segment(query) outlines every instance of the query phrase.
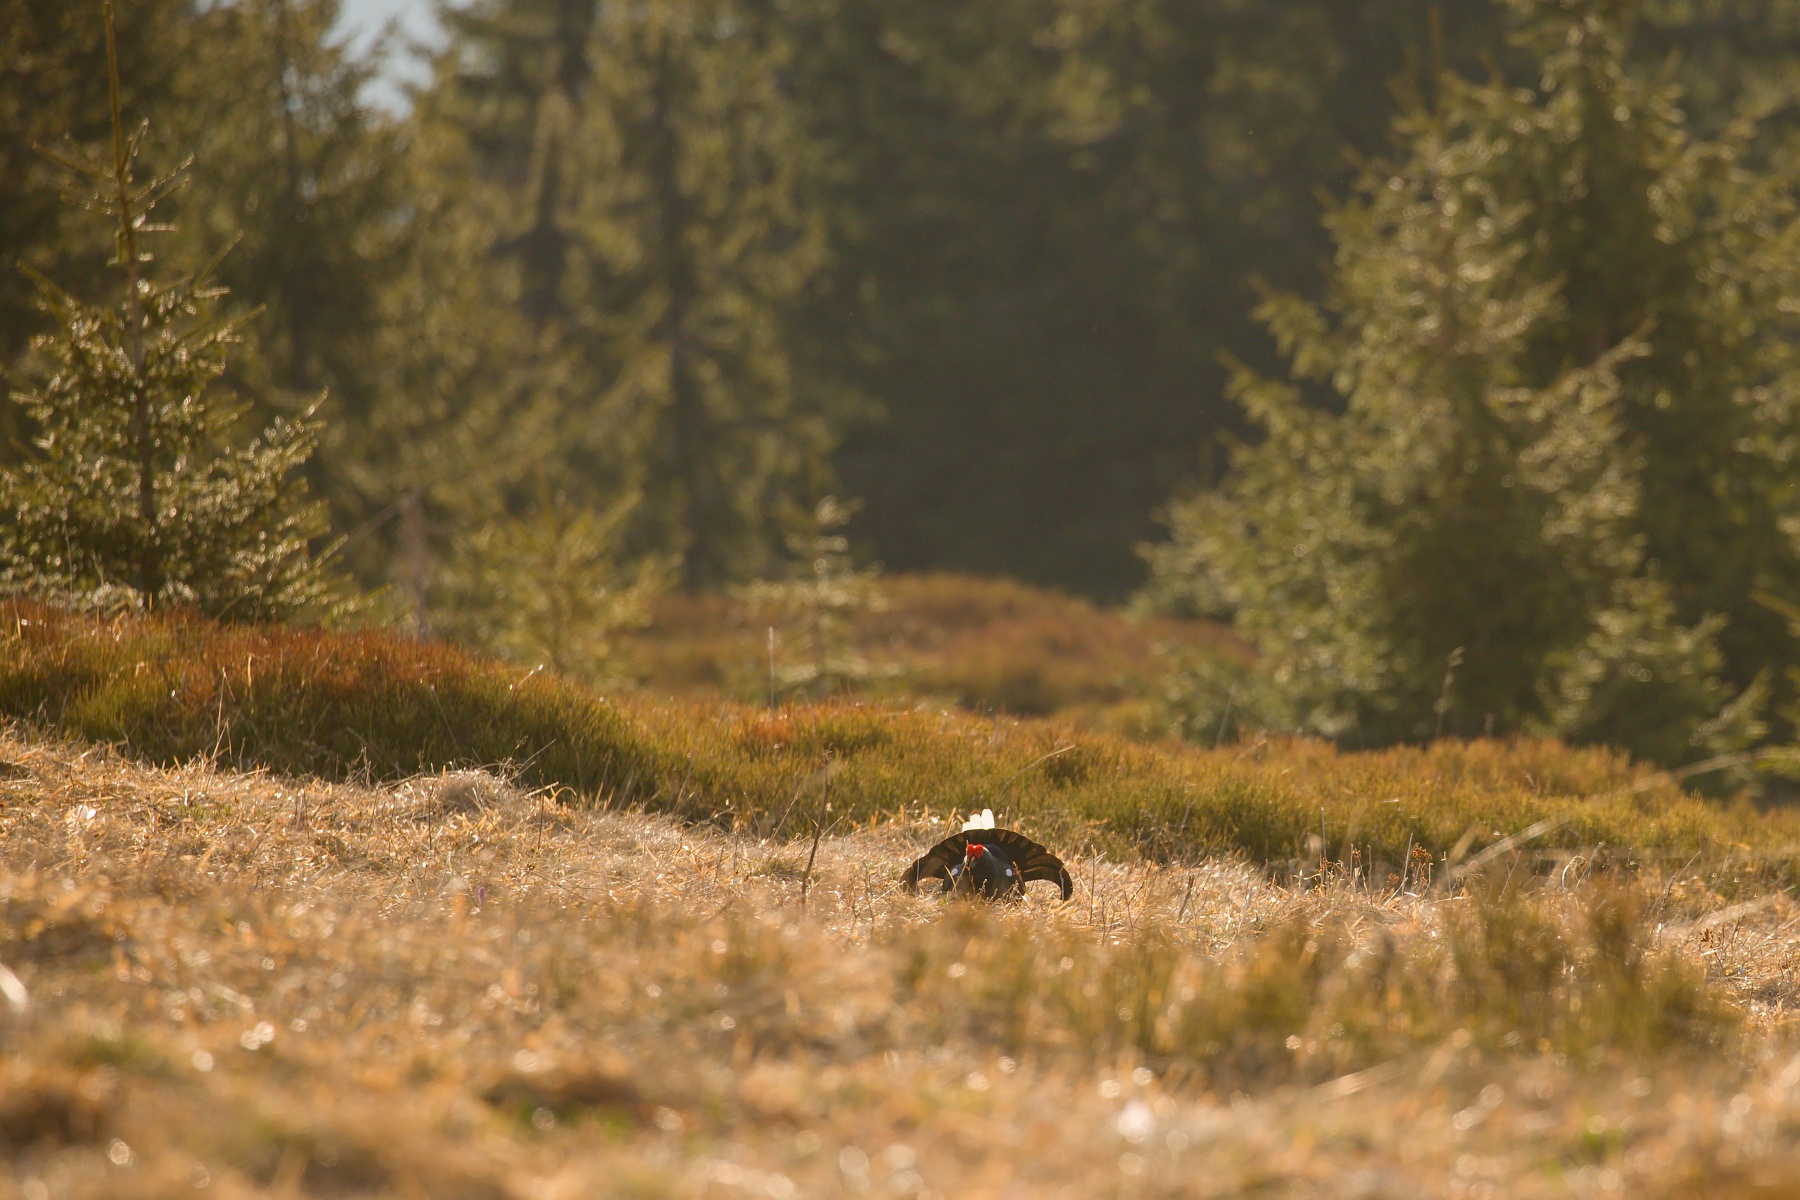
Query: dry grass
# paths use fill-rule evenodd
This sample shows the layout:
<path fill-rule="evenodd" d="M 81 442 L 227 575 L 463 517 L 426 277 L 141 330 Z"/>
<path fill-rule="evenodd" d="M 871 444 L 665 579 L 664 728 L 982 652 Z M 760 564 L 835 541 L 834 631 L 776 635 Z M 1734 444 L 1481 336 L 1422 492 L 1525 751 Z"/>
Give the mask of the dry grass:
<path fill-rule="evenodd" d="M 0 958 L 29 1001 L 0 1000 L 0 1196 L 266 1195 L 488 1197 L 665 1196 L 1791 1195 L 1800 1185 L 1800 1061 L 1786 1032 L 1800 907 L 1781 891 L 1747 892 L 1718 860 L 1698 874 L 1585 870 L 1521 889 L 1500 870 L 1455 896 L 1351 887 L 1341 875 L 1293 889 L 1230 857 L 1166 866 L 1072 855 L 1077 898 L 987 909 L 898 894 L 897 870 L 943 829 L 914 821 L 875 824 L 823 839 L 804 910 L 798 900 L 807 846 L 635 813 L 578 810 L 480 773 L 456 772 L 374 787 L 183 767 L 159 771 L 101 749 L 30 739 L 16 730 L 0 738 Z"/>
<path fill-rule="evenodd" d="M 1669 779 L 1602 748 L 1572 749 L 1549 741 L 1452 742 L 1373 753 L 1344 753 L 1314 742 L 1260 742 L 1211 750 L 1084 732 L 1057 722 L 986 718 L 919 705 L 839 703 L 776 709 L 726 702 L 597 695 L 563 680 L 388 634 L 224 628 L 178 619 L 98 621 L 29 605 L 0 605 L 0 712 L 48 733 L 113 744 L 165 766 L 201 758 L 298 777 L 395 780 L 420 771 L 504 765 L 528 786 L 560 788 L 573 804 L 647 808 L 765 838 L 809 833 L 819 771 L 830 762 L 832 817 L 848 826 L 917 822 L 989 806 L 1005 809 L 1069 846 L 1174 862 L 1233 852 L 1288 876 L 1312 875 L 1326 859 L 1379 888 L 1422 848 L 1441 863 L 1459 847 L 1470 854 L 1527 831 L 1542 873 L 1609 855 L 1668 869 L 1700 851 L 1702 868 L 1734 863 L 1742 880 L 1800 879 L 1800 814 L 1725 806 L 1686 795 Z"/>

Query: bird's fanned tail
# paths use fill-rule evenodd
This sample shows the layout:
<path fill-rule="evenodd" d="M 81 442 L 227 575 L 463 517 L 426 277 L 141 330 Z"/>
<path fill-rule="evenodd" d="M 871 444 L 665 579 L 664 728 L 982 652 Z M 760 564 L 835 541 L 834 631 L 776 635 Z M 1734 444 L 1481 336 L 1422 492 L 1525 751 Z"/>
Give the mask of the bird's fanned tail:
<path fill-rule="evenodd" d="M 909 892 L 916 892 L 921 882 L 930 878 L 943 879 L 947 888 L 952 880 L 951 869 L 964 860 L 966 849 L 971 842 L 987 846 L 1003 855 L 1018 867 L 1022 881 L 1040 880 L 1056 883 L 1065 902 L 1073 895 L 1072 877 L 1061 860 L 1040 844 L 1013 830 L 990 828 L 964 829 L 943 840 L 907 868 L 901 879 L 902 888 Z"/>

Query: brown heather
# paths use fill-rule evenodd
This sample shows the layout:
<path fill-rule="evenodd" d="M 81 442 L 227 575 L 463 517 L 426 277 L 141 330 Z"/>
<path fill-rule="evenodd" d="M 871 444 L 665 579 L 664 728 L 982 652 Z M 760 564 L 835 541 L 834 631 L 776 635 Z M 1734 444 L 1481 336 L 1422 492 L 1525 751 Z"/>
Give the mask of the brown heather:
<path fill-rule="evenodd" d="M 1800 1190 L 1800 1057 L 1789 1033 L 1800 910 L 1784 889 L 1788 818 L 1710 806 L 1607 754 L 1531 742 L 1350 756 L 1298 741 L 1209 753 L 1150 747 L 1033 724 L 847 706 L 775 714 L 733 706 L 601 701 L 540 677 L 385 637 L 232 631 L 176 622 L 83 623 L 43 610 L 9 609 L 0 688 L 15 715 L 0 757 L 0 1198 L 156 1196 L 646 1197 L 841 1196 L 1776 1196 Z M 945 831 L 956 806 L 978 797 L 1065 852 L 1078 884 L 1074 901 L 967 907 L 898 892 L 898 869 Z M 630 788 L 601 768 L 582 789 L 547 772 L 609 746 L 640 773 Z M 1442 884 L 1487 844 L 1548 815 L 1570 821 Z M 1369 867 L 1402 830 L 1420 851 L 1402 886 Z M 830 825 L 807 877 L 813 819 Z M 1142 810 L 1159 794 L 1183 798 L 1179 811 Z M 472 744 L 507 772 L 473 769 Z"/>
<path fill-rule="evenodd" d="M 985 806 L 1003 810 L 1063 845 L 1168 862 L 1235 853 L 1284 877 L 1316 874 L 1323 859 L 1380 888 L 1414 852 L 1471 854 L 1524 831 L 1537 872 L 1561 872 L 1570 861 L 1616 858 L 1626 865 L 1729 862 L 1739 878 L 1793 878 L 1800 863 L 1800 815 L 1720 805 L 1685 794 L 1671 779 L 1604 749 L 1572 749 L 1550 741 L 1454 741 L 1374 753 L 1344 753 L 1317 742 L 1274 740 L 1208 750 L 1089 732 L 1059 721 L 985 717 L 898 701 L 758 706 L 714 699 L 655 699 L 633 691 L 602 697 L 558 678 L 387 634 L 220 627 L 200 620 L 79 617 L 38 605 L 0 604 L 0 713 L 41 732 L 112 745 L 164 766 L 199 758 L 288 776 L 395 781 L 415 773 L 462 767 L 497 768 L 524 787 L 568 790 L 570 806 L 653 810 L 764 838 L 809 834 L 822 801 L 835 828 L 948 818 Z"/>
<path fill-rule="evenodd" d="M 1250 652 L 1221 626 L 1209 622 L 1153 617 L 1134 619 L 1075 598 L 1010 580 L 943 574 L 886 576 L 880 581 L 881 605 L 846 616 L 850 646 L 876 670 L 875 690 L 931 697 L 941 705 L 1021 716 L 1050 716 L 1089 728 L 1140 730 L 1156 723 L 1151 698 L 1170 667 L 1164 649 L 1210 652 L 1243 660 Z M 622 637 L 621 662 L 650 691 L 666 694 L 731 695 L 750 702 L 768 697 L 768 630 L 776 629 L 778 663 L 805 654 L 788 631 L 789 617 L 723 596 L 672 592 L 657 599 L 648 627 Z"/>

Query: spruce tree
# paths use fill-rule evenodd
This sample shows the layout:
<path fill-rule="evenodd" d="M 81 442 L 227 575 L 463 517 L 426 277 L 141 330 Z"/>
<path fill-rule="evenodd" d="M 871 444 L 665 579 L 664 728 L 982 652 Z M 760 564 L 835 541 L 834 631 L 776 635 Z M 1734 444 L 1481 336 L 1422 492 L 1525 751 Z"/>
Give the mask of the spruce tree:
<path fill-rule="evenodd" d="M 1635 448 L 1641 500 L 1632 525 L 1666 584 L 1679 621 L 1687 625 L 1719 617 L 1725 678 L 1739 689 L 1800 656 L 1800 645 L 1776 614 L 1751 599 L 1757 590 L 1800 595 L 1800 558 L 1792 525 L 1800 495 L 1791 479 L 1800 381 L 1800 327 L 1790 301 L 1800 283 L 1800 234 L 1793 188 L 1800 176 L 1789 158 L 1770 167 L 1757 152 L 1768 131 L 1752 107 L 1712 140 L 1690 134 L 1679 88 L 1626 66 L 1640 5 L 1622 0 L 1585 0 L 1569 9 L 1551 0 L 1514 0 L 1524 19 L 1519 40 L 1542 61 L 1546 86 L 1536 98 L 1494 87 L 1479 93 L 1487 129 L 1527 128 L 1487 173 L 1502 203 L 1530 206 L 1517 240 L 1532 247 L 1521 269 L 1534 279 L 1560 279 L 1566 317 L 1533 333 L 1527 354 L 1537 376 L 1643 330 L 1647 353 L 1621 368 L 1622 436 Z"/>
<path fill-rule="evenodd" d="M 382 480 L 393 465 L 389 447 L 373 429 L 384 406 L 429 404 L 426 393 L 396 393 L 392 368 L 393 322 L 401 322 L 404 337 L 424 334 L 407 309 L 407 265 L 425 228 L 417 218 L 427 199 L 412 193 L 411 153 L 401 120 L 364 102 L 363 90 L 379 69 L 375 60 L 354 57 L 338 30 L 338 0 L 242 0 L 204 6 L 189 17 L 190 36 L 216 65 L 203 82 L 155 113 L 164 140 L 193 150 L 200 165 L 171 206 L 178 233 L 169 251 L 202 258 L 209 248 L 236 240 L 217 275 L 239 303 L 262 308 L 255 337 L 233 353 L 225 382 L 255 401 L 254 416 L 264 418 L 319 399 L 320 445 L 305 468 L 313 492 L 327 502 L 334 527 L 346 532 L 360 528 L 392 500 L 369 480 Z M 371 587 L 383 583 L 391 548 L 386 526 L 359 537 L 344 563 Z"/>
<path fill-rule="evenodd" d="M 532 330 L 530 363 L 540 394 L 552 397 L 561 414 L 548 452 L 594 494 L 571 498 L 600 510 L 620 495 L 641 492 L 628 537 L 638 551 L 678 553 L 685 585 L 711 588 L 773 568 L 781 556 L 777 512 L 828 453 L 844 420 L 845 404 L 796 354 L 791 320 L 795 304 L 822 268 L 825 248 L 809 182 L 822 165 L 784 72 L 792 50 L 779 4 L 760 0 L 656 0 L 626 7 L 583 0 L 493 0 L 451 17 L 453 38 L 441 61 L 442 80 L 424 104 L 425 121 L 457 130 L 468 146 L 483 204 L 502 220 L 493 250 L 514 271 L 509 290 Z"/>
<path fill-rule="evenodd" d="M 627 497 L 602 513 L 574 504 L 540 477 L 540 497 L 532 510 L 487 521 L 455 537 L 447 564 L 438 577 L 436 632 L 528 665 L 542 665 L 597 686 L 620 674 L 613 641 L 618 633 L 648 621 L 650 600 L 665 587 L 671 565 L 664 559 L 626 560 L 622 534 L 637 497 Z"/>
<path fill-rule="evenodd" d="M 110 116 L 103 11 L 98 3 L 56 3 L 45 0 L 0 0 L 0 171 L 0 363 L 12 364 L 26 350 L 31 335 L 45 330 L 37 289 L 29 275 L 14 269 L 16 259 L 58 280 L 65 288 L 87 299 L 111 283 L 104 248 L 97 247 L 83 213 L 63 201 L 63 169 L 38 149 L 66 141 L 99 147 L 108 141 Z M 203 51 L 195 45 L 190 0 L 135 0 L 118 15 L 122 102 L 127 111 L 161 112 L 178 105 Z M 14 448 L 0 443 L 1 462 Z"/>
<path fill-rule="evenodd" d="M 1534 731 L 1620 744 L 1665 762 L 1755 737 L 1763 666 L 1720 649 L 1755 578 L 1779 578 L 1796 564 L 1792 544 L 1777 534 L 1789 499 L 1776 471 L 1788 426 L 1778 280 L 1789 277 L 1792 226 L 1778 182 L 1749 173 L 1725 143 L 1695 143 L 1683 130 L 1673 92 L 1627 71 L 1609 0 L 1521 5 L 1521 43 L 1539 57 L 1543 84 L 1534 92 L 1440 76 L 1435 99 L 1397 122 L 1398 161 L 1367 167 L 1353 195 L 1327 221 L 1337 247 L 1332 298 L 1324 312 L 1291 296 L 1271 295 L 1259 311 L 1292 363 L 1291 384 L 1239 370 L 1234 394 L 1264 437 L 1237 451 L 1226 484 L 1171 506 L 1171 541 L 1151 551 L 1153 600 L 1232 617 L 1262 655 L 1247 697 L 1265 722 L 1368 744 L 1452 733 Z M 1727 554 L 1750 559 L 1736 586 L 1704 588 L 1709 563 Z M 1758 633 L 1750 643 L 1780 659 L 1792 650 Z"/>
<path fill-rule="evenodd" d="M 892 678 L 896 669 L 873 666 L 855 649 L 853 622 L 858 615 L 885 608 L 878 567 L 857 568 L 843 530 L 855 514 L 857 506 L 827 495 L 810 508 L 786 506 L 784 539 L 792 564 L 787 578 L 756 581 L 740 593 L 755 611 L 778 610 L 786 619 L 786 631 L 793 639 L 786 661 L 776 666 L 776 645 L 771 641 L 771 700 L 777 689 L 820 697 L 852 691 L 879 678 Z"/>
<path fill-rule="evenodd" d="M 107 306 L 88 304 L 40 277 L 41 303 L 56 328 L 35 340 L 29 375 L 14 397 L 36 429 L 35 454 L 0 475 L 0 507 L 13 517 L 0 531 L 0 580 L 8 591 L 43 595 L 84 605 L 150 608 L 183 603 L 234 620 L 283 619 L 322 613 L 334 598 L 331 580 L 308 546 L 324 532 L 323 516 L 298 473 L 314 445 L 315 427 L 308 419 L 278 419 L 246 443 L 234 437 L 245 407 L 215 389 L 242 324 L 218 317 L 220 290 L 208 284 L 209 269 L 162 283 L 149 278 L 145 235 L 156 232 L 149 215 L 182 181 L 185 166 L 140 183 L 135 169 L 147 127 L 125 133 L 110 1 L 105 7 L 112 131 L 110 162 L 57 156 L 81 184 L 83 203 L 108 217 L 116 234 L 113 264 L 123 274 L 123 297 Z"/>

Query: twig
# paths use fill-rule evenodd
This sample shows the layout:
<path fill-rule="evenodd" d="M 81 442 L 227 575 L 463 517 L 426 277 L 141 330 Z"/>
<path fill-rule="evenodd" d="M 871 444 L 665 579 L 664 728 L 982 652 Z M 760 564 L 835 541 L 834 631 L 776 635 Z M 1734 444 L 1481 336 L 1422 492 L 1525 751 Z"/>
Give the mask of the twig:
<path fill-rule="evenodd" d="M 1684 866 L 1677 872 L 1673 874 L 1654 905 L 1652 911 L 1660 915 L 1674 887 L 1704 851 L 1697 849 Z"/>
<path fill-rule="evenodd" d="M 1311 1089 L 1312 1095 L 1324 1099 L 1333 1100 L 1345 1098 L 1374 1085 L 1386 1082 L 1395 1078 L 1405 1071 L 1419 1056 L 1415 1054 L 1382 1063 L 1351 1074 L 1343 1075 Z"/>
<path fill-rule="evenodd" d="M 29 993 L 17 975 L 3 964 L 0 964 L 0 993 L 15 1012 L 23 1012 L 29 1007 Z"/>
<path fill-rule="evenodd" d="M 429 693 L 451 742 L 452 748 L 459 757 L 462 753 L 460 742 L 451 724 L 438 696 L 434 683 L 427 684 Z"/>
<path fill-rule="evenodd" d="M 1224 709 L 1216 735 L 1213 749 L 1217 750 L 1222 743 L 1222 739 L 1228 723 L 1235 700 L 1235 683 L 1229 688 L 1227 704 Z"/>
<path fill-rule="evenodd" d="M 1042 763 L 1075 749 L 1074 744 L 1070 744 L 1058 748 L 1034 760 L 1008 778 L 992 792 L 988 801 L 989 807 L 1004 792 L 1006 788 L 1026 773 Z M 999 726 L 996 719 L 996 731 Z"/>
<path fill-rule="evenodd" d="M 1552 831 L 1566 823 L 1568 818 L 1556 817 L 1541 820 L 1513 835 L 1504 838 L 1483 850 L 1468 860 L 1447 869 L 1439 884 L 1440 889 L 1447 890 L 1456 879 L 1479 868 L 1522 843 Z"/>
<path fill-rule="evenodd" d="M 540 663 L 529 671 L 519 679 L 509 685 L 508 689 L 509 695 L 540 672 L 544 670 L 546 664 Z"/>
<path fill-rule="evenodd" d="M 1667 937 L 1689 937 L 1727 923 L 1761 911 L 1782 901 L 1784 893 L 1776 892 L 1756 899 L 1734 905 L 1697 920 L 1667 927 L 1664 932 Z"/>
<path fill-rule="evenodd" d="M 1185 916 L 1185 911 L 1188 906 L 1195 883 L 1195 873 L 1190 869 L 1187 886 L 1177 919 L 1177 925 L 1181 923 Z"/>
<path fill-rule="evenodd" d="M 1676 769 L 1657 771 L 1627 786 L 1594 798 L 1595 803 L 1640 793 L 1669 782 L 1679 783 L 1695 776 L 1733 767 L 1783 761 L 1791 758 L 1791 751 L 1770 748 L 1751 752 L 1739 752 L 1718 756 Z"/>
<path fill-rule="evenodd" d="M 1464 648 L 1460 646 L 1450 652 L 1446 661 L 1446 670 L 1439 698 L 1435 706 L 1437 717 L 1433 740 L 1441 739 L 1445 717 L 1450 708 L 1450 692 L 1457 667 L 1461 665 L 1464 657 Z"/>
<path fill-rule="evenodd" d="M 1094 918 L 1097 899 L 1097 875 L 1098 857 L 1094 856 L 1089 858 L 1090 868 L 1090 881 L 1088 915 L 1090 925 Z"/>
<path fill-rule="evenodd" d="M 809 776 L 802 779 L 797 783 L 788 803 L 781 815 L 774 824 L 768 828 L 767 836 L 775 836 L 784 826 L 806 785 L 813 778 Z"/>
<path fill-rule="evenodd" d="M 818 847 L 824 830 L 823 817 L 829 806 L 828 802 L 831 776 L 827 771 L 821 790 L 821 799 L 815 814 L 815 833 L 802 881 L 800 897 L 801 907 L 805 906 L 808 894 L 810 879 Z"/>
<path fill-rule="evenodd" d="M 228 685 L 225 670 L 220 668 L 220 680 L 215 717 L 215 742 L 209 759 L 210 763 L 217 763 L 220 750 L 224 742 L 223 706 Z"/>

